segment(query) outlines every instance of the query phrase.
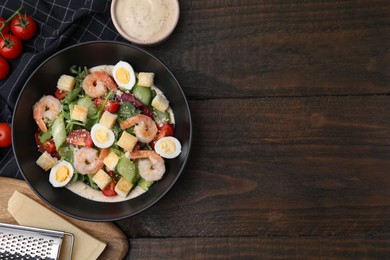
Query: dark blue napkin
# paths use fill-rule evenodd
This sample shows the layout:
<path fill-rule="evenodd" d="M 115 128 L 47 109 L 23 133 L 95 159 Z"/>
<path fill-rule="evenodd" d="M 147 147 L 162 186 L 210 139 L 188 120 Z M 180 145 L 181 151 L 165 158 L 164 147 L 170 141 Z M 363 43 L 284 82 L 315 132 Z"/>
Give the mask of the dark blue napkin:
<path fill-rule="evenodd" d="M 4 80 L 0 81 L 0 122 L 6 122 L 11 123 L 12 112 L 14 108 L 19 93 L 25 81 L 34 69 L 45 59 L 57 51 L 71 45 L 81 42 L 96 40 L 111 40 L 124 41 L 117 32 L 112 22 L 110 14 L 111 0 L 25 0 L 21 1 L 9 0 L 5 0 L 5 3 L 0 4 L 0 16 L 6 19 L 9 17 L 22 5 L 24 6 L 24 11 L 36 20 L 38 27 L 38 34 L 32 39 L 23 43 L 24 50 L 22 55 L 14 60 L 10 61 L 11 71 L 10 75 Z M 0 176 L 5 176 L 18 178 L 22 178 L 18 168 L 11 148 L 0 148 Z"/>

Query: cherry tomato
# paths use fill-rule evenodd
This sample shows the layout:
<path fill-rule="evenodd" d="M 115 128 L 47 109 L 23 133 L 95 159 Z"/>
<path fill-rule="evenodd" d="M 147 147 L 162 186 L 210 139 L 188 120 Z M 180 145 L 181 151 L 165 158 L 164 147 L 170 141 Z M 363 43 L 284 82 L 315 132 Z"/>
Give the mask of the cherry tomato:
<path fill-rule="evenodd" d="M 56 152 L 56 147 L 54 142 L 51 138 L 50 140 L 44 142 L 43 145 L 43 149 L 47 151 L 48 153 L 52 154 Z"/>
<path fill-rule="evenodd" d="M 53 155 L 53 154 L 57 154 L 57 152 L 55 144 L 53 140 L 54 139 L 50 139 L 42 143 L 39 138 L 39 135 L 41 131 L 39 128 L 38 130 L 35 134 L 35 138 L 37 146 L 38 146 L 38 150 L 43 153 L 43 152 L 47 151 L 49 153 Z"/>
<path fill-rule="evenodd" d="M 5 79 L 8 75 L 10 71 L 10 67 L 8 61 L 4 58 L 1 56 L 0 57 L 0 80 Z"/>
<path fill-rule="evenodd" d="M 20 39 L 23 40 L 28 40 L 30 39 L 36 34 L 37 28 L 36 22 L 29 16 L 25 14 L 23 15 L 20 14 L 18 15 L 12 19 L 11 24 L 11 29 L 12 33 Z"/>
<path fill-rule="evenodd" d="M 15 36 L 10 34 L 6 34 L 5 36 L 4 34 L 5 41 L 1 36 L 0 39 L 0 54 L 4 57 L 8 59 L 14 59 L 18 57 L 22 52 L 23 47 L 22 46 L 22 42 Z"/>
<path fill-rule="evenodd" d="M 173 124 L 171 124 L 165 123 L 158 127 L 159 131 L 157 138 L 159 139 L 163 137 L 169 136 L 173 136 L 174 132 L 174 128 Z"/>
<path fill-rule="evenodd" d="M 115 184 L 112 180 L 102 191 L 102 193 L 103 195 L 108 197 L 115 196 L 118 194 L 115 191 Z"/>
<path fill-rule="evenodd" d="M 157 135 L 153 141 L 152 140 L 151 146 L 154 147 L 155 143 L 160 139 L 167 136 L 173 136 L 174 132 L 174 129 L 173 124 L 170 124 L 166 123 L 159 126 L 158 127 L 159 131 L 158 131 Z"/>
<path fill-rule="evenodd" d="M 103 109 L 103 111 L 107 111 L 111 113 L 115 113 L 118 109 L 120 105 L 120 103 L 112 100 L 107 100 Z M 96 98 L 94 101 L 97 107 L 98 107 L 103 103 L 105 99 L 103 98 Z"/>
<path fill-rule="evenodd" d="M 0 123 L 0 147 L 7 147 L 11 146 L 11 127 L 6 123 Z"/>
<path fill-rule="evenodd" d="M 69 93 L 66 91 L 64 91 L 57 88 L 55 93 L 55 97 L 60 100 L 61 100 Z"/>
<path fill-rule="evenodd" d="M 108 196 L 106 197 L 115 196 L 118 194 L 115 191 L 116 180 L 115 173 L 112 171 L 107 171 L 107 174 L 110 175 L 111 179 L 112 179 L 110 183 L 102 190 L 103 195 Z"/>
<path fill-rule="evenodd" d="M 93 146 L 93 142 L 90 134 L 87 130 L 83 129 L 77 129 L 79 130 L 75 130 L 69 133 L 66 139 L 66 143 L 75 145 L 80 146 L 92 147 Z"/>
<path fill-rule="evenodd" d="M 3 34 L 9 34 L 10 30 L 10 27 L 8 23 L 3 29 L 1 32 Z M 6 22 L 6 19 L 1 17 L 0 18 L 0 28 L 3 24 L 5 20 Z"/>

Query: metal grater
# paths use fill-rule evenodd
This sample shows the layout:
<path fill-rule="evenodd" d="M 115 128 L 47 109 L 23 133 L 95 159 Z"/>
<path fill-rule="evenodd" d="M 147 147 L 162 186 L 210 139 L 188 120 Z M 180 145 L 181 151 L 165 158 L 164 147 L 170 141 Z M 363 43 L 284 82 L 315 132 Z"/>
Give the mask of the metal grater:
<path fill-rule="evenodd" d="M 72 255 L 74 242 L 74 235 L 70 233 L 66 232 L 43 229 L 23 226 L 0 223 L 0 260 L 11 260 L 22 259 L 39 260 L 43 259 L 47 260 L 52 259 L 58 259 L 62 243 L 65 236 L 69 236 L 71 238 L 70 251 L 70 260 Z"/>

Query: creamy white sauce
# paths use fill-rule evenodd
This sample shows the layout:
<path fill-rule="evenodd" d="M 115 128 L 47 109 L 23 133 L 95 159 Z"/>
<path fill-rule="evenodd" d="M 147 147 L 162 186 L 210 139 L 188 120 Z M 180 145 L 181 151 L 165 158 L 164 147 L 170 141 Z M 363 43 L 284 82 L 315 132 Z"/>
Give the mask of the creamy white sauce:
<path fill-rule="evenodd" d="M 146 190 L 143 190 L 141 187 L 137 186 L 125 197 L 122 197 L 118 195 L 116 196 L 108 197 L 103 195 L 101 191 L 97 190 L 95 190 L 86 184 L 80 181 L 77 181 L 73 183 L 70 183 L 66 186 L 65 187 L 74 193 L 80 196 L 94 201 L 105 202 L 119 202 L 131 199 L 136 197 L 146 192 Z"/>
<path fill-rule="evenodd" d="M 176 26 L 179 14 L 178 0 L 117 0 L 115 11 L 118 24 L 125 33 L 136 40 L 142 43 L 158 42 L 170 34 Z"/>

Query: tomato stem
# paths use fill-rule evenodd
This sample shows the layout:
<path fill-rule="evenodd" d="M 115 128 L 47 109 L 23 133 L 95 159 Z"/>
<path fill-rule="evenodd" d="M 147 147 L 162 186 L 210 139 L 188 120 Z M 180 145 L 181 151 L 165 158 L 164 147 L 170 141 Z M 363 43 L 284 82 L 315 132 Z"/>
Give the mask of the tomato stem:
<path fill-rule="evenodd" d="M 20 12 L 25 8 L 22 6 L 20 6 L 18 10 L 13 13 L 13 15 L 12 15 L 3 23 L 7 24 L 11 22 L 12 20 L 16 15 L 20 14 Z"/>
<path fill-rule="evenodd" d="M 1 31 L 3 29 L 0 29 L 0 35 L 3 41 L 6 42 L 7 41 Z"/>
<path fill-rule="evenodd" d="M 0 28 L 0 35 L 5 42 L 6 40 L 2 32 L 2 31 L 5 27 L 5 26 L 9 24 L 16 15 L 20 14 L 20 12 L 25 8 L 22 6 L 20 6 L 19 9 L 14 12 L 7 20 L 3 22 L 1 27 Z"/>

